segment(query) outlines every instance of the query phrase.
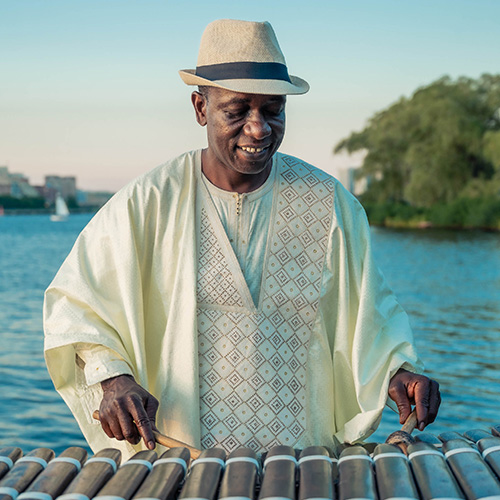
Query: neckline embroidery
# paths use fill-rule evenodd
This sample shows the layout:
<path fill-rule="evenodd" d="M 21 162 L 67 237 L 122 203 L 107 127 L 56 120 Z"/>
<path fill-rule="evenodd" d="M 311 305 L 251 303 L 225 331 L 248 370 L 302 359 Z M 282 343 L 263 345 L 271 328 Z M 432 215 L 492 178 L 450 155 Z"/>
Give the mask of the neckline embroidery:
<path fill-rule="evenodd" d="M 203 302 L 203 297 L 200 305 L 209 305 L 214 308 L 255 314 L 262 310 L 264 294 L 265 276 L 269 271 L 268 260 L 271 242 L 274 238 L 274 226 L 273 222 L 276 209 L 279 186 L 280 164 L 276 155 L 273 159 L 273 167 L 269 177 L 263 185 L 258 189 L 256 194 L 260 196 L 263 190 L 267 190 L 268 183 L 272 183 L 273 199 L 265 249 L 265 254 L 261 273 L 258 304 L 255 303 L 251 295 L 249 287 L 232 245 L 220 219 L 218 212 L 212 199 L 210 191 L 205 182 L 210 182 L 202 178 L 201 165 L 201 154 L 200 157 L 200 166 L 197 170 L 199 180 L 198 201 L 201 212 L 198 234 L 200 238 L 200 245 L 203 245 L 205 238 L 202 233 L 207 230 L 213 234 L 210 238 L 211 244 L 217 246 L 214 241 L 215 238 L 232 278 L 233 286 L 229 286 L 232 293 L 239 293 L 239 299 L 228 299 L 226 305 Z M 227 273 L 222 274 L 227 280 Z M 222 262 L 216 266 L 220 269 Z M 231 197 L 233 192 L 227 192 Z M 252 192 L 247 194 L 252 197 Z M 209 224 L 213 229 L 208 229 Z M 220 256 L 215 257 L 220 260 Z"/>
<path fill-rule="evenodd" d="M 201 211 L 206 213 L 213 232 L 212 241 L 219 246 L 222 257 L 220 264 L 225 265 L 230 272 L 234 287 L 233 293 L 239 294 L 240 301 L 231 300 L 229 304 L 222 300 L 199 300 L 199 306 L 248 314 L 264 313 L 276 307 L 286 315 L 295 315 L 308 324 L 315 319 L 321 287 L 321 277 L 331 224 L 335 181 L 327 174 L 308 165 L 293 157 L 277 154 L 274 159 L 274 175 L 273 200 L 264 261 L 262 272 L 258 305 L 254 303 L 242 270 L 206 186 L 201 178 L 198 203 Z M 199 236 L 202 228 L 198 227 Z M 201 175 L 201 167 L 197 170 Z"/>

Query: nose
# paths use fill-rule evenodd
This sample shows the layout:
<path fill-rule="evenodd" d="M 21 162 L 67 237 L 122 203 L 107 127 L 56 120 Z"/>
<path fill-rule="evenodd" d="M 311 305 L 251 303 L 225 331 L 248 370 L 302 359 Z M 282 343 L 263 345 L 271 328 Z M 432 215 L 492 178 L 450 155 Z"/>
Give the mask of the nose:
<path fill-rule="evenodd" d="M 244 131 L 247 136 L 252 137 L 258 140 L 261 140 L 269 136 L 272 132 L 271 127 L 265 117 L 260 112 L 256 111 L 248 115 L 247 121 L 244 126 Z"/>

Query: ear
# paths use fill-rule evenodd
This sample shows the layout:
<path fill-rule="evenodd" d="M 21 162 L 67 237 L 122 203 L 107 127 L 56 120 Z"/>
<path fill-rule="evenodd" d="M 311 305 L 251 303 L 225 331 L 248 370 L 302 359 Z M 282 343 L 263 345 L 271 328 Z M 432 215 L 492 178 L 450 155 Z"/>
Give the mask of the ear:
<path fill-rule="evenodd" d="M 207 99 L 200 92 L 194 91 L 191 96 L 191 101 L 193 105 L 197 122 L 202 126 L 204 126 L 207 124 L 206 111 L 207 103 Z"/>

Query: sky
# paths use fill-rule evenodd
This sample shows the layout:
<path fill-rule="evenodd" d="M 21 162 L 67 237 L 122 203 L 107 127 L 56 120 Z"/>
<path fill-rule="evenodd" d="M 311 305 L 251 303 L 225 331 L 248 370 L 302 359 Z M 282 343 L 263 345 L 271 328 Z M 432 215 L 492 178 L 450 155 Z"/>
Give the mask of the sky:
<path fill-rule="evenodd" d="M 500 74 L 500 39 L 499 33 L 500 1 L 494 0 L 292 0 L 216 1 L 116 0 L 0 0 L 0 165 L 25 174 L 32 184 L 42 184 L 45 175 L 76 176 L 79 189 L 116 191 L 137 176 L 183 152 L 206 146 L 205 130 L 196 124 L 190 101 L 191 88 L 182 83 L 177 70 L 195 67 L 201 34 L 208 23 L 220 17 L 272 22 L 291 73 L 307 80 L 311 87 L 309 94 L 287 98 L 287 132 L 281 149 L 337 176 L 341 168 L 359 165 L 361 156 L 333 155 L 334 145 L 354 131 L 363 129 L 371 115 L 443 76 L 476 78 L 485 73 Z"/>

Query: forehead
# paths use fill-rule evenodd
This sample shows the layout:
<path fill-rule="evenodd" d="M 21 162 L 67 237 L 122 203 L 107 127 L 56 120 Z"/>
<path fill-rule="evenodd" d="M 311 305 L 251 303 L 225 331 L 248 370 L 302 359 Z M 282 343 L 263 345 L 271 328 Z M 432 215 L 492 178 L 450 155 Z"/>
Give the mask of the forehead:
<path fill-rule="evenodd" d="M 271 95 L 257 94 L 241 93 L 215 87 L 211 87 L 209 93 L 209 100 L 213 100 L 216 104 L 220 105 L 243 104 L 259 106 L 276 103 L 286 103 L 286 95 Z"/>

